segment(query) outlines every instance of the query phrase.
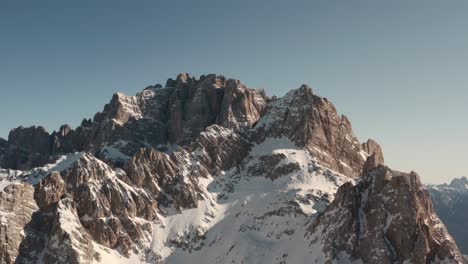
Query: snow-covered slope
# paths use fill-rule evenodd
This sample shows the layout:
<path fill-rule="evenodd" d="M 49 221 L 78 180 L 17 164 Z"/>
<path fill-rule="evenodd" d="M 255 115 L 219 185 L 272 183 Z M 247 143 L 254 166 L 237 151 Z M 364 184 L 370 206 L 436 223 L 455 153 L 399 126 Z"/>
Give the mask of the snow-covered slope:
<path fill-rule="evenodd" d="M 27 183 L 31 185 L 35 185 L 43 179 L 47 175 L 55 171 L 57 172 L 61 172 L 66 169 L 77 160 L 85 154 L 78 152 L 73 154 L 63 155 L 59 156 L 54 163 L 47 164 L 41 167 L 37 167 L 30 170 L 20 171 L 19 170 L 3 169 L 0 168 L 0 190 L 3 190 L 7 186 L 13 183 Z"/>
<path fill-rule="evenodd" d="M 247 154 L 233 167 L 223 170 L 223 164 L 211 167 L 221 155 L 232 155 L 234 145 L 239 146 L 234 131 L 214 126 L 202 134 L 200 140 L 187 149 L 180 149 L 171 155 L 178 158 L 175 179 L 181 179 L 171 183 L 173 190 L 160 181 L 156 184 L 161 194 L 155 197 L 153 192 L 132 182 L 132 170 L 113 169 L 89 154 L 79 153 L 62 158 L 59 162 L 22 174 L 37 179 L 42 176 L 43 182 L 36 187 L 35 199 L 40 209 L 35 217 L 40 222 L 49 220 L 54 224 L 44 231 L 35 229 L 29 230 L 19 257 L 20 261 L 63 263 L 75 258 L 80 263 L 239 263 L 367 263 L 372 250 L 384 250 L 378 254 L 380 260 L 392 260 L 401 254 L 403 260 L 409 260 L 395 238 L 403 235 L 396 226 L 412 220 L 412 215 L 427 212 L 427 226 L 436 230 L 437 237 L 428 237 L 446 245 L 442 251 L 428 251 L 434 263 L 458 263 L 457 249 L 436 216 L 432 213 L 427 200 L 417 201 L 411 197 L 425 197 L 415 192 L 421 188 L 414 176 L 401 176 L 396 172 L 385 174 L 374 172 L 368 175 L 351 191 L 355 184 L 353 179 L 325 167 L 307 150 L 298 147 L 288 138 L 268 138 L 262 143 L 249 145 Z M 162 161 L 167 154 L 155 152 L 145 162 L 139 157 L 138 169 L 147 168 L 156 160 Z M 371 235 L 379 237 L 378 229 L 388 233 L 382 243 L 366 244 Z M 31 248 L 37 236 L 55 237 L 51 240 L 45 240 L 43 246 Z M 196 197 L 181 197 L 179 191 L 196 191 Z M 421 204 L 418 210 L 402 209 L 414 201 Z M 209 149 L 208 142 L 214 142 L 216 146 L 227 145 L 213 153 Z M 361 244 L 367 245 L 369 255 L 360 247 L 358 251 L 348 250 Z M 418 249 L 425 262 L 431 260 L 422 249 Z M 154 205 L 153 201 L 160 201 L 159 209 L 150 214 Z M 335 253 L 331 248 L 331 239 L 341 251 Z M 169 164 L 164 162 L 165 173 L 171 174 Z M 344 186 L 338 194 L 338 201 L 333 197 L 340 186 Z M 414 196 L 406 195 L 413 192 L 403 188 L 415 188 Z M 68 253 L 65 257 L 57 257 L 62 250 Z M 388 204 L 381 213 L 378 208 L 382 204 Z M 417 255 L 411 261 L 416 264 L 421 257 Z M 358 206 L 356 210 L 348 207 L 347 203 Z M 51 173 L 55 170 L 62 171 L 61 175 Z M 384 252 L 390 247 L 395 253 Z M 138 201 L 136 196 L 147 197 Z M 336 239 L 341 235 L 346 241 Z M 121 236 L 113 239 L 112 234 Z M 438 260 L 434 256 L 443 256 Z M 354 220 L 353 211 L 357 212 Z M 120 227 L 113 227 L 118 222 Z"/>
<path fill-rule="evenodd" d="M 308 223 L 313 222 L 317 214 L 325 209 L 339 186 L 350 179 L 345 176 L 322 167 L 307 151 L 299 149 L 286 138 L 268 139 L 263 143 L 253 146 L 251 153 L 247 158 L 243 170 L 233 169 L 200 181 L 200 186 L 203 191 L 203 201 L 198 208 L 186 210 L 181 213 L 163 217 L 161 222 L 154 225 L 151 249 L 155 255 L 170 263 L 279 263 L 283 261 L 289 263 L 303 263 L 307 261 L 320 260 L 320 249 L 309 247 L 304 238 Z M 252 171 L 262 164 L 263 160 L 279 155 L 285 157 L 270 169 L 285 168 L 294 163 L 292 171 L 285 169 L 283 174 L 275 174 L 275 179 L 268 178 L 272 175 L 252 175 Z"/>

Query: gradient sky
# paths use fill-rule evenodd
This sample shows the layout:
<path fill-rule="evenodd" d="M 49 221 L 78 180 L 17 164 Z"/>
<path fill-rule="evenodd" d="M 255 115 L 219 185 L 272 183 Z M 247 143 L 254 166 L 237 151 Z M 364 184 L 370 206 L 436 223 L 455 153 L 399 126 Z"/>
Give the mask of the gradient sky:
<path fill-rule="evenodd" d="M 16 126 L 43 125 L 51 132 L 65 122 L 75 127 L 85 117 L 93 117 L 117 90 L 132 95 L 151 84 L 161 83 L 180 72 L 187 72 L 196 75 L 212 72 L 239 79 L 250 87 L 266 89 L 269 95 L 281 95 L 305 83 L 311 85 L 316 93 L 330 99 L 352 122 L 355 133 L 361 141 L 374 137 L 382 146 L 387 164 L 400 171 L 417 171 L 425 183 L 440 183 L 468 173 L 468 1 L 399 0 L 395 1 L 267 1 L 263 3 L 252 1 L 203 1 L 171 1 L 171 5 L 161 1 L 19 1 L 0 1 L 0 137 L 7 137 L 9 130 Z"/>

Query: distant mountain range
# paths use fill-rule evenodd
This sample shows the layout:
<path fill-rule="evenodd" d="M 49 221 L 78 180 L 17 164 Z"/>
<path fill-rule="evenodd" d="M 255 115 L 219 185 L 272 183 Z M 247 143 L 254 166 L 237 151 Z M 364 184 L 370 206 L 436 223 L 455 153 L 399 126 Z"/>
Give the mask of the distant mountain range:
<path fill-rule="evenodd" d="M 0 140 L 0 221 L 0 263 L 303 263 L 465 263 L 456 244 L 434 211 L 430 197 L 416 173 L 399 172 L 386 167 L 381 147 L 373 139 L 360 143 L 355 136 L 349 118 L 338 114 L 333 104 L 326 99 L 315 94 L 309 86 L 303 85 L 280 98 L 268 97 L 264 91 L 251 89 L 239 81 L 212 74 L 196 78 L 186 74 L 181 74 L 164 84 L 147 87 L 134 97 L 116 93 L 103 110 L 74 129 L 64 124 L 57 132 L 49 133 L 42 127 L 17 128 L 12 130 L 7 140 Z"/>
<path fill-rule="evenodd" d="M 461 251 L 466 255 L 468 255 L 468 230 L 467 226 L 468 220 L 468 180 L 466 177 L 462 177 L 451 180 L 453 181 L 449 184 L 431 185 L 426 186 L 429 192 L 433 202 L 434 208 L 440 218 L 444 223 L 446 225 L 449 232 L 455 239 Z"/>

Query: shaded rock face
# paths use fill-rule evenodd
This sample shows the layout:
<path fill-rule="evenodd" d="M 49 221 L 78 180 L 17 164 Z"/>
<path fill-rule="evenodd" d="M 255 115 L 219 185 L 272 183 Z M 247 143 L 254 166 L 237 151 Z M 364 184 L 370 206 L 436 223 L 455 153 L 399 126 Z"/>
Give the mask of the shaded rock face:
<path fill-rule="evenodd" d="M 351 184 L 344 184 L 338 191 L 332 204 L 319 218 L 318 222 L 311 227 L 312 233 L 322 238 L 325 252 L 334 259 L 338 259 L 342 256 L 348 255 L 365 263 L 432 263 L 442 261 L 449 263 L 463 263 L 462 257 L 455 243 L 435 213 L 428 193 L 422 186 L 418 177 L 415 173 L 407 174 L 393 171 L 384 166 L 379 166 L 362 177 L 355 186 Z"/>
<path fill-rule="evenodd" d="M 28 127 L 30 128 L 19 127 L 11 131 L 8 138 L 8 148 L 3 158 L 2 167 L 22 170 L 40 166 L 50 161 L 49 154 L 50 154 L 51 146 L 50 136 L 43 127 Z"/>
<path fill-rule="evenodd" d="M 18 249 L 25 236 L 23 229 L 25 225 L 29 222 L 34 211 L 38 209 L 33 199 L 33 187 L 22 184 L 13 184 L 6 187 L 0 194 L 0 263 L 14 263 L 18 254 Z"/>
<path fill-rule="evenodd" d="M 8 141 L 4 140 L 5 139 L 0 138 L 0 165 L 1 163 L 1 162 L 4 158 L 4 156 L 8 149 Z"/>
<path fill-rule="evenodd" d="M 126 161 L 141 148 L 150 146 L 156 147 L 168 144 L 183 145 L 187 144 L 199 135 L 206 127 L 215 124 L 238 130 L 251 127 L 261 116 L 267 104 L 267 99 L 263 91 L 251 90 L 237 80 L 230 79 L 212 74 L 201 77 L 197 79 L 186 74 L 179 74 L 176 80 L 169 80 L 164 88 L 157 86 L 147 88 L 135 96 L 126 96 L 120 93 L 115 94 L 109 104 L 105 106 L 103 111 L 96 114 L 93 120 L 84 120 L 76 130 L 72 130 L 66 125 L 50 135 L 42 128 L 19 128 L 12 131 L 9 137 L 10 148 L 1 166 L 14 169 L 28 169 L 43 165 L 50 160 L 50 156 L 60 153 L 69 153 L 73 151 L 93 151 L 99 157 L 122 163 Z"/>
<path fill-rule="evenodd" d="M 435 210 L 437 214 L 447 227 L 448 231 L 454 238 L 463 254 L 468 255 L 468 230 L 465 225 L 468 221 L 468 214 L 466 208 L 468 208 L 468 180 L 466 177 L 454 178 L 450 184 L 430 185 L 426 186 L 427 189 L 432 199 Z"/>
<path fill-rule="evenodd" d="M 25 170 L 40 166 L 52 161 L 53 159 L 53 155 L 60 153 L 68 153 L 72 152 L 74 148 L 67 136 L 71 129 L 68 125 L 64 125 L 56 132 L 49 134 L 42 126 L 34 127 L 21 127 L 11 130 L 7 141 L 0 139 L 0 163 L 1 167 L 21 170 Z"/>
<path fill-rule="evenodd" d="M 53 155 L 61 153 L 70 153 L 74 151 L 78 146 L 72 142 L 70 137 L 68 136 L 71 131 L 72 133 L 72 131 L 71 127 L 67 125 L 64 125 L 60 127 L 58 131 L 54 131 L 51 135 L 51 153 L 49 154 Z"/>

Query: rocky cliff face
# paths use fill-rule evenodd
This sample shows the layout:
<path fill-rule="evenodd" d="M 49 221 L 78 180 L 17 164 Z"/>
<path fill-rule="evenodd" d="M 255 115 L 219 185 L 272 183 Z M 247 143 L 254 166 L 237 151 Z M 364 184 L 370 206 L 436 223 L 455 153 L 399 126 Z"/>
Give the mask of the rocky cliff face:
<path fill-rule="evenodd" d="M 364 263 L 421 263 L 448 262 L 463 263 L 463 259 L 454 241 L 448 234 L 446 229 L 433 210 L 432 204 L 428 192 L 422 187 L 418 175 L 413 172 L 409 174 L 393 171 L 386 167 L 379 166 L 361 177 L 355 186 L 348 183 L 340 187 L 331 206 L 323 213 L 312 227 L 311 232 L 314 239 L 321 240 L 325 246 L 323 250 L 333 258 L 338 260 L 344 256 L 349 256 Z M 337 222 L 332 219 L 341 219 Z"/>
<path fill-rule="evenodd" d="M 41 166 L 50 161 L 49 159 L 49 155 L 51 148 L 49 137 L 50 137 L 44 127 L 28 127 L 30 128 L 19 127 L 11 131 L 8 138 L 8 147 L 6 152 L 4 155 L 3 167 L 17 169 L 26 169 Z"/>
<path fill-rule="evenodd" d="M 8 142 L 10 146 L 2 163 L 2 167 L 17 169 L 28 169 L 46 164 L 57 154 L 64 154 L 76 151 L 85 151 L 92 152 L 102 159 L 109 160 L 115 163 L 123 163 L 127 160 L 141 148 L 151 147 L 166 151 L 171 145 L 184 145 L 189 143 L 202 131 L 210 125 L 217 124 L 237 130 L 251 127 L 260 117 L 264 111 L 268 100 L 263 91 L 251 90 L 237 80 L 230 79 L 212 74 L 195 78 L 187 74 L 179 74 L 175 80 L 169 79 L 165 88 L 160 85 L 148 87 L 135 96 L 127 96 L 120 93 L 116 93 L 102 111 L 96 114 L 92 120 L 83 120 L 82 124 L 75 130 L 71 130 L 69 126 L 64 125 L 56 132 L 49 135 L 42 127 L 21 128 L 14 129 L 10 134 Z"/>
<path fill-rule="evenodd" d="M 0 263 L 14 263 L 15 260 L 18 254 L 18 250 L 21 242 L 25 237 L 24 227 L 29 222 L 34 211 L 38 209 L 32 198 L 33 196 L 33 187 L 28 184 L 11 184 L 6 187 L 0 194 Z"/>
<path fill-rule="evenodd" d="M 465 227 L 465 225 L 468 221 L 468 214 L 465 209 L 468 208 L 468 180 L 466 177 L 454 178 L 450 184 L 432 185 L 425 186 L 428 190 L 433 202 L 435 210 L 441 219 L 447 227 L 448 231 L 452 234 L 460 249 L 465 255 L 468 255 L 468 231 Z"/>
<path fill-rule="evenodd" d="M 8 146 L 8 141 L 4 140 L 5 139 L 0 138 L 0 160 L 1 162 L 4 158 L 4 154 L 7 152 Z"/>
<path fill-rule="evenodd" d="M 338 114 L 334 105 L 325 98 L 315 95 L 310 87 L 303 85 L 299 89 L 291 91 L 283 97 L 269 104 L 267 108 L 265 116 L 259 121 L 252 133 L 252 139 L 258 143 L 269 137 L 281 137 L 285 136 L 289 138 L 298 146 L 306 148 L 324 164 L 333 169 L 350 176 L 355 176 L 359 175 L 368 156 L 375 154 L 380 164 L 383 164 L 383 156 L 380 147 L 375 141 L 371 140 L 361 145 L 353 134 L 351 124 L 346 116 Z"/>
<path fill-rule="evenodd" d="M 0 235 L 12 239 L 0 251 L 5 263 L 328 263 L 403 263 L 408 260 L 417 263 L 462 263 L 458 249 L 433 211 L 431 202 L 421 187 L 417 176 L 394 172 L 382 166 L 384 161 L 380 146 L 371 139 L 361 145 L 353 134 L 349 119 L 339 115 L 331 103 L 313 93 L 311 87 L 303 86 L 278 99 L 269 99 L 261 92 L 249 89 L 237 81 L 214 75 L 202 76 L 199 80 L 182 73 L 174 80 L 168 80 L 166 87 L 152 86 L 131 97 L 117 93 L 103 111 L 74 130 L 66 126 L 50 135 L 41 128 L 20 129 L 10 137 L 4 161 L 12 162 L 10 168 L 27 168 L 23 171 L 0 170 L 1 187 L 9 205 L 0 213 L 6 224 Z M 3 217 L 12 210 L 12 203 L 20 207 L 21 221 Z M 13 191 L 11 186 L 20 186 L 24 191 Z M 41 167 L 26 169 L 46 162 L 52 162 Z M 31 137 L 39 143 L 27 142 Z M 48 160 L 35 160 L 40 156 Z"/>

